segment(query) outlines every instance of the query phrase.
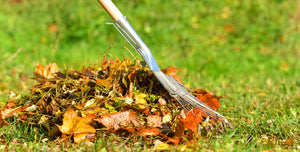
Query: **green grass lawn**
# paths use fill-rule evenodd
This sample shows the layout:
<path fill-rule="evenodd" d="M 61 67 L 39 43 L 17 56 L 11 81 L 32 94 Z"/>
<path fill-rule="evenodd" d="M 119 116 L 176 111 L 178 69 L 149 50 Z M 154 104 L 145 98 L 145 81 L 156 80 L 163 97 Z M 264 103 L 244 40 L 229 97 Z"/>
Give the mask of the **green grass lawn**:
<path fill-rule="evenodd" d="M 209 139 L 200 139 L 195 146 L 200 151 L 245 151 L 280 150 L 296 151 L 300 150 L 300 62 L 300 2 L 293 0 L 226 0 L 222 1 L 216 0 L 205 1 L 195 0 L 185 1 L 171 0 L 167 1 L 155 0 L 134 0 L 115 2 L 150 49 L 161 67 L 175 66 L 180 69 L 181 75 L 188 86 L 213 91 L 218 95 L 227 96 L 221 100 L 220 113 L 224 114 L 235 127 L 222 135 L 214 136 Z M 24 0 L 20 3 L 12 3 L 14 0 L 4 0 L 0 6 L 0 101 L 2 107 L 8 101 L 7 94 L 12 91 L 19 93 L 28 90 L 35 83 L 31 80 L 37 62 L 44 64 L 56 62 L 61 69 L 78 68 L 82 66 L 96 63 L 106 53 L 121 58 L 127 57 L 134 58 L 125 48 L 132 51 L 136 57 L 140 59 L 138 55 L 114 28 L 112 25 L 104 25 L 112 20 L 100 6 L 96 0 L 91 1 L 83 0 L 70 1 L 66 0 L 39 1 L 33 0 Z M 30 149 L 34 151 L 49 147 L 58 150 L 80 149 L 87 148 L 86 145 L 63 144 L 56 148 L 51 142 L 41 142 L 46 137 L 40 129 L 12 123 L 8 126 L 0 128 L 0 138 L 7 140 L 3 144 L 15 141 L 21 141 L 13 145 L 9 145 L 8 150 L 25 150 Z M 113 136 L 106 138 L 98 139 L 94 145 L 85 150 L 98 151 L 122 150 L 123 146 L 113 145 Z M 139 144 L 134 143 L 130 146 L 132 151 L 147 149 Z"/>

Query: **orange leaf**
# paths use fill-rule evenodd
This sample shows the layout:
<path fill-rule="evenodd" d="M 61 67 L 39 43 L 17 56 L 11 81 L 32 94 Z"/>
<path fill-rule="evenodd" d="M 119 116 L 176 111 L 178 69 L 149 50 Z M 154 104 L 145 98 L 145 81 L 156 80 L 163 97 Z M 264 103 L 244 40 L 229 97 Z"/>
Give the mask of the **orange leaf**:
<path fill-rule="evenodd" d="M 171 76 L 177 81 L 181 83 L 182 83 L 181 78 L 179 75 L 177 75 L 178 70 L 177 69 L 173 67 L 170 67 L 166 69 L 161 70 L 167 75 L 170 75 Z"/>
<path fill-rule="evenodd" d="M 63 124 L 62 126 L 58 126 L 59 130 L 64 134 L 74 134 L 74 141 L 77 143 L 79 143 L 86 139 L 85 137 L 89 134 L 93 134 L 96 132 L 95 128 L 90 125 L 90 124 L 93 120 L 95 116 L 96 115 L 89 115 L 85 117 L 78 117 L 74 110 L 69 108 L 65 113 L 63 116 Z"/>
<path fill-rule="evenodd" d="M 179 122 L 178 123 L 178 127 L 177 127 L 175 132 L 175 136 L 180 137 L 184 136 L 184 130 L 186 129 L 190 129 L 194 134 L 198 134 L 197 127 L 198 129 L 198 125 L 202 120 L 202 110 L 197 108 L 192 109 L 194 110 L 188 112 L 186 118 L 178 118 Z"/>
<path fill-rule="evenodd" d="M 0 109 L 0 127 L 6 124 L 6 122 L 3 118 L 2 115 L 2 111 Z"/>
<path fill-rule="evenodd" d="M 36 69 L 34 73 L 36 75 L 47 79 L 54 78 L 54 74 L 58 72 L 59 71 L 57 67 L 57 64 L 55 63 L 51 64 L 51 63 L 48 64 L 46 68 L 38 62 L 37 67 L 36 65 Z"/>
<path fill-rule="evenodd" d="M 100 117 L 95 119 L 95 121 L 97 121 L 102 124 L 106 127 L 110 129 L 117 130 L 121 128 L 128 127 L 130 123 L 134 123 L 135 119 L 139 116 L 138 115 L 136 112 L 132 111 L 125 111 L 121 112 L 117 112 L 115 113 L 105 114 L 101 115 Z"/>
<path fill-rule="evenodd" d="M 210 92 L 204 91 L 206 90 L 197 89 L 193 91 L 195 92 L 193 93 L 195 93 L 197 98 L 201 101 L 208 105 L 208 106 L 214 110 L 218 110 L 220 107 L 219 102 L 219 98 L 221 98 L 214 95 Z"/>
<path fill-rule="evenodd" d="M 229 25 L 225 25 L 224 28 L 226 31 L 230 33 L 234 31 L 234 26 Z"/>
<path fill-rule="evenodd" d="M 167 143 L 171 143 L 175 145 L 178 145 L 180 141 L 180 138 L 176 137 L 171 138 L 173 137 L 164 137 L 168 139 Z"/>
<path fill-rule="evenodd" d="M 10 100 L 12 101 L 10 101 L 5 105 L 4 109 L 12 109 L 17 107 L 15 103 L 13 102 L 15 101 Z"/>
<path fill-rule="evenodd" d="M 73 137 L 75 143 L 80 143 L 85 140 L 92 141 L 94 141 L 95 137 L 95 136 L 94 132 L 93 134 L 79 133 L 75 133 Z"/>
<path fill-rule="evenodd" d="M 97 79 L 97 85 L 105 85 L 106 86 L 112 83 L 113 81 L 114 80 L 110 77 L 109 77 L 105 79 Z"/>
<path fill-rule="evenodd" d="M 107 59 L 105 56 L 104 59 L 102 61 L 101 66 L 104 67 L 105 67 L 111 64 L 114 64 L 114 60 L 112 59 Z"/>
<path fill-rule="evenodd" d="M 55 24 L 50 24 L 48 27 L 48 31 L 51 33 L 56 33 L 58 30 L 58 26 Z"/>

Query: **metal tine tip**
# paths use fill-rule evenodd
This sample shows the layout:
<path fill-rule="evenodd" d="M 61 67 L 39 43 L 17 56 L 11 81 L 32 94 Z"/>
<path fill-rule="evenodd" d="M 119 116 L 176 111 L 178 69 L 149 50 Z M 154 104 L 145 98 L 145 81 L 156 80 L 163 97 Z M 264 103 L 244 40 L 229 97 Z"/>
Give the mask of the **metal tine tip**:
<path fill-rule="evenodd" d="M 189 92 L 185 90 L 187 89 L 190 91 L 192 90 L 190 89 L 184 85 L 175 80 L 172 76 L 170 76 L 168 77 L 173 80 L 170 80 L 174 82 L 178 85 L 178 89 L 180 89 L 185 93 L 183 94 L 176 94 L 172 95 L 187 111 L 191 111 L 194 108 L 198 108 L 202 110 L 203 110 L 203 112 L 213 119 L 222 123 L 222 126 L 227 126 L 231 128 L 233 128 L 232 126 L 227 120 L 224 116 L 213 110 L 204 103 L 197 98 Z"/>

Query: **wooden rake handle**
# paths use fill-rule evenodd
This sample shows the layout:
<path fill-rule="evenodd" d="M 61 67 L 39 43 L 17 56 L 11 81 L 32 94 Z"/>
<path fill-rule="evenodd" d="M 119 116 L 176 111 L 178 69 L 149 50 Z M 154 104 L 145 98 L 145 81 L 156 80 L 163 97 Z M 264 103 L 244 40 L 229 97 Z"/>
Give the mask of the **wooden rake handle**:
<path fill-rule="evenodd" d="M 98 0 L 98 1 L 106 11 L 112 18 L 115 21 L 117 21 L 123 17 L 122 13 L 119 10 L 114 4 L 111 0 Z"/>

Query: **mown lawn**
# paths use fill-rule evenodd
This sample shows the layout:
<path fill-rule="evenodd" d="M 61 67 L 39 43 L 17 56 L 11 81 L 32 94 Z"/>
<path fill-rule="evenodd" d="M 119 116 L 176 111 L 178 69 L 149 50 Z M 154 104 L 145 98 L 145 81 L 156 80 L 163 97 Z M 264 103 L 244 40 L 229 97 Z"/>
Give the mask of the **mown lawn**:
<path fill-rule="evenodd" d="M 247 1 L 231 0 L 221 1 L 217 0 L 203 1 L 195 0 L 185 1 L 171 0 L 167 1 L 153 0 L 133 0 L 115 2 L 151 50 L 159 64 L 163 67 L 174 66 L 180 69 L 181 75 L 187 85 L 193 88 L 202 88 L 226 97 L 222 99 L 220 111 L 231 121 L 235 128 L 221 135 L 199 140 L 191 149 L 202 151 L 260 151 L 264 150 L 289 151 L 300 151 L 300 122 L 299 118 L 300 102 L 300 2 L 292 0 L 257 0 Z M 139 59 L 138 55 L 113 27 L 104 23 L 112 21 L 96 0 L 91 1 L 81 0 L 74 1 L 62 0 L 43 1 L 31 0 L 3 0 L 0 6 L 0 96 L 0 102 L 3 107 L 9 100 L 7 96 L 11 91 L 19 93 L 30 89 L 34 83 L 31 79 L 37 62 L 44 64 L 56 62 L 61 69 L 78 68 L 82 66 L 96 63 L 106 53 L 121 58 L 127 57 L 134 58 L 126 49 L 127 48 Z M 46 136 L 41 129 L 29 126 L 16 124 L 12 121 L 10 125 L 0 128 L 1 149 L 9 142 L 8 150 L 25 150 L 30 149 L 34 151 L 50 148 L 57 150 L 84 149 L 90 151 L 120 151 L 125 150 L 124 146 L 114 145 L 112 136 L 97 140 L 94 146 L 66 144 L 57 145 L 45 140 Z M 132 143 L 130 147 L 132 151 L 141 150 L 150 150 L 145 147 L 141 147 L 139 143 Z"/>

